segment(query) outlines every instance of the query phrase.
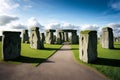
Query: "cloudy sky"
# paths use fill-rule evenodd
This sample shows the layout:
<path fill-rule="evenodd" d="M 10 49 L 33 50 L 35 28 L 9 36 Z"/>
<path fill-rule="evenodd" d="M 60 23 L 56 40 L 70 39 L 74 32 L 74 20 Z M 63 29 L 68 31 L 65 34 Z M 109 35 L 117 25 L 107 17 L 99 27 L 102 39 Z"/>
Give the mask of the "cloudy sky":
<path fill-rule="evenodd" d="M 112 27 L 114 30 L 115 35 L 118 36 L 120 35 L 120 0 L 0 0 L 0 34 L 1 36 L 1 31 L 6 30 L 11 30 L 20 31 L 24 29 L 30 29 L 31 26 L 35 26 L 40 27 L 41 32 L 45 30 L 46 29 L 75 29 L 79 30 L 79 31 L 88 29 L 95 30 L 97 30 L 99 34 L 101 30 L 101 29 L 106 26 Z"/>

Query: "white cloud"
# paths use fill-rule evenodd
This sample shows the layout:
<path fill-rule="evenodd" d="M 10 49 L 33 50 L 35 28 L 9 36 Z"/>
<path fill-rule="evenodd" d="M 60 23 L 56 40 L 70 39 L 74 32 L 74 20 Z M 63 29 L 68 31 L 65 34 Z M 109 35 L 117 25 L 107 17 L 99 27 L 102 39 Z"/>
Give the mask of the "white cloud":
<path fill-rule="evenodd" d="M 13 14 L 17 11 L 16 10 L 18 11 L 21 10 L 27 10 L 33 7 L 32 4 L 34 3 L 30 0 L 0 0 L 0 14 Z"/>
<path fill-rule="evenodd" d="M 114 33 L 114 36 L 120 36 L 120 23 L 111 23 L 107 25 L 107 26 L 112 28 Z"/>
<path fill-rule="evenodd" d="M 65 23 L 64 21 L 64 23 L 56 22 L 53 22 L 49 23 L 46 27 L 46 29 L 57 29 L 55 30 L 62 29 L 77 29 L 78 31 L 79 26 L 75 26 L 75 25 L 69 23 Z"/>
<path fill-rule="evenodd" d="M 99 37 L 101 33 L 102 27 L 99 26 L 95 24 L 91 25 L 87 24 L 85 24 L 80 27 L 81 32 L 83 30 L 96 30 L 98 35 L 98 37 Z"/>
<path fill-rule="evenodd" d="M 98 31 L 100 27 L 99 26 L 94 24 L 95 25 L 90 25 L 86 24 L 81 26 L 81 30 L 94 30 Z"/>
<path fill-rule="evenodd" d="M 3 14 L 10 11 L 19 7 L 20 5 L 13 0 L 0 0 L 0 13 Z"/>
<path fill-rule="evenodd" d="M 13 29 L 20 30 L 27 29 L 27 26 L 21 23 L 16 23 L 18 24 L 10 24 L 12 30 Z"/>
<path fill-rule="evenodd" d="M 74 25 L 69 23 L 63 23 L 62 26 L 63 29 L 72 29 L 79 30 L 79 26 Z"/>
<path fill-rule="evenodd" d="M 46 29 L 61 29 L 61 24 L 56 22 L 52 22 L 48 24 L 47 23 Z"/>
<path fill-rule="evenodd" d="M 44 26 L 43 26 L 37 21 L 38 20 L 33 17 L 32 16 L 29 20 L 28 18 L 28 24 L 29 28 L 32 27 L 38 27 L 43 30 L 44 30 Z"/>
<path fill-rule="evenodd" d="M 0 26 L 6 25 L 7 24 L 11 22 L 19 19 L 18 17 L 11 16 L 5 15 L 1 15 L 0 18 Z"/>
<path fill-rule="evenodd" d="M 27 26 L 20 22 L 18 21 L 20 20 L 16 20 L 20 18 L 11 16 L 6 15 L 8 16 L 3 16 L 1 17 L 0 15 L 0 35 L 2 35 L 2 31 L 20 31 L 20 33 L 23 29 L 27 29 Z"/>
<path fill-rule="evenodd" d="M 10 31 L 20 31 L 24 29 L 27 29 L 28 28 L 27 25 L 24 24 L 18 21 L 14 21 L 4 26 L 0 26 L 0 29 L 3 31 L 7 31 L 5 30 Z"/>

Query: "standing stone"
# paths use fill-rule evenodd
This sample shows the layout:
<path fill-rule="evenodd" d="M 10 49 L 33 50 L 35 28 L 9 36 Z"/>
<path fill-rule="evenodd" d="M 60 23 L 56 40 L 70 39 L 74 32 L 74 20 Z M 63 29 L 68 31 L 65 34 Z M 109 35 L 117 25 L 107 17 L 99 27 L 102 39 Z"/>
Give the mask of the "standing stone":
<path fill-rule="evenodd" d="M 65 37 L 65 41 L 68 41 L 68 32 L 64 32 Z"/>
<path fill-rule="evenodd" d="M 57 41 L 56 39 L 57 43 L 58 44 L 62 44 L 62 37 L 61 32 L 58 31 L 57 34 Z"/>
<path fill-rule="evenodd" d="M 113 36 L 113 32 L 112 28 L 106 27 L 107 28 L 103 28 L 102 31 L 102 47 L 104 48 L 108 48 L 109 49 L 114 48 L 113 43 L 114 43 Z"/>
<path fill-rule="evenodd" d="M 77 31 L 75 30 L 72 31 L 71 40 L 72 45 L 73 44 L 77 44 L 79 41 L 77 34 Z"/>
<path fill-rule="evenodd" d="M 115 37 L 114 40 L 114 42 L 120 42 L 120 37 Z"/>
<path fill-rule="evenodd" d="M 87 31 L 81 31 L 80 36 L 80 41 L 79 54 L 79 58 L 84 62 L 89 63 L 95 61 L 97 58 L 97 32 L 95 31 L 91 31 L 85 30 Z"/>
<path fill-rule="evenodd" d="M 53 40 L 56 44 L 56 35 L 53 35 Z"/>
<path fill-rule="evenodd" d="M 21 32 L 13 32 L 9 31 L 5 31 L 3 32 L 2 43 L 2 56 L 3 60 L 7 60 L 14 59 L 20 56 L 21 48 L 21 40 L 20 36 Z"/>
<path fill-rule="evenodd" d="M 50 30 L 46 30 L 46 43 L 49 44 L 54 44 L 55 40 L 54 42 L 54 37 L 53 32 L 55 32 L 55 30 L 49 29 Z"/>
<path fill-rule="evenodd" d="M 41 47 L 40 42 L 40 38 L 39 27 L 32 27 L 30 33 L 30 47 L 36 49 L 40 49 Z"/>
<path fill-rule="evenodd" d="M 120 37 L 118 37 L 118 42 L 120 42 Z"/>
<path fill-rule="evenodd" d="M 118 38 L 116 37 L 114 37 L 114 42 L 118 42 Z"/>
<path fill-rule="evenodd" d="M 2 41 L 2 36 L 0 36 L 0 41 Z"/>
<path fill-rule="evenodd" d="M 45 48 L 44 47 L 45 36 L 44 33 L 40 33 L 40 37 L 41 45 L 40 43 L 41 47 L 41 48 Z"/>
<path fill-rule="evenodd" d="M 44 33 L 40 33 L 40 37 L 43 42 L 45 41 L 45 34 Z"/>
<path fill-rule="evenodd" d="M 65 40 L 65 37 L 64 32 L 61 32 L 62 38 L 62 42 L 66 41 Z"/>
<path fill-rule="evenodd" d="M 28 30 L 23 30 L 22 42 L 25 43 L 29 43 Z"/>

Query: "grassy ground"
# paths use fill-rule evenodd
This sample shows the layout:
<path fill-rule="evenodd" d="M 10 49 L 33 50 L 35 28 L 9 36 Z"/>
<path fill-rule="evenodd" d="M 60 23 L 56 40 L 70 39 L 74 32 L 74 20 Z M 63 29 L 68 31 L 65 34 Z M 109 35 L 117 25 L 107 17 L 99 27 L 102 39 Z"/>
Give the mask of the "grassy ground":
<path fill-rule="evenodd" d="M 29 44 L 22 44 L 21 47 L 22 47 L 21 50 L 21 56 L 20 57 L 15 59 L 11 61 L 6 61 L 10 63 L 12 62 L 13 63 L 31 63 L 37 65 L 41 64 L 40 63 L 44 61 L 49 57 L 54 54 L 55 51 L 57 50 L 62 46 L 60 45 L 51 45 L 47 44 L 43 45 L 45 46 L 45 49 L 38 50 L 32 49 L 29 47 Z M 1 58 L 1 41 L 0 44 L 0 61 L 3 62 Z"/>
<path fill-rule="evenodd" d="M 79 60 L 79 48 L 78 50 L 79 45 L 71 45 L 75 58 L 78 62 L 92 67 L 96 69 L 108 77 L 113 80 L 120 80 L 120 43 L 116 43 L 114 44 L 115 48 L 116 49 L 105 49 L 101 48 L 101 46 L 99 43 L 98 48 L 98 59 L 95 63 L 89 64 L 91 63 L 87 64 Z"/>

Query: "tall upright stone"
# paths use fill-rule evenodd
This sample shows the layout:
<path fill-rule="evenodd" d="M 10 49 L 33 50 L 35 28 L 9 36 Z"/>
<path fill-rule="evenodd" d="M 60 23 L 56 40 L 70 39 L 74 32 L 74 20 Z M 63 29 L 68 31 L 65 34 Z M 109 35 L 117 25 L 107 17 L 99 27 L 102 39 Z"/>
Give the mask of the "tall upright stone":
<path fill-rule="evenodd" d="M 25 43 L 29 43 L 29 41 L 28 30 L 23 30 L 22 38 L 22 42 Z"/>
<path fill-rule="evenodd" d="M 104 28 L 102 30 L 102 46 L 103 48 L 107 48 L 110 49 L 115 47 L 113 45 L 114 41 L 113 36 L 113 32 L 112 28 L 108 27 Z"/>
<path fill-rule="evenodd" d="M 45 41 L 45 34 L 44 33 L 40 33 L 40 37 L 43 42 Z"/>
<path fill-rule="evenodd" d="M 46 30 L 46 43 L 49 44 L 54 44 L 55 40 L 54 42 L 54 37 L 53 32 L 54 34 L 55 30 L 49 29 L 50 30 Z"/>
<path fill-rule="evenodd" d="M 96 60 L 97 58 L 97 32 L 95 31 L 91 31 L 85 30 L 87 31 L 81 31 L 80 34 L 80 38 L 79 51 L 79 56 L 80 60 L 84 61 L 82 62 L 90 63 Z"/>
<path fill-rule="evenodd" d="M 56 35 L 53 35 L 53 40 L 56 44 Z"/>
<path fill-rule="evenodd" d="M 36 49 L 40 49 L 41 47 L 40 43 L 41 44 L 40 42 L 40 38 L 39 27 L 32 27 L 30 33 L 30 47 Z"/>
<path fill-rule="evenodd" d="M 40 43 L 41 47 L 41 48 L 45 48 L 44 47 L 45 36 L 44 33 L 40 33 L 40 37 L 41 45 Z"/>
<path fill-rule="evenodd" d="M 72 32 L 71 39 L 71 43 L 73 44 L 77 44 L 79 41 L 77 34 L 77 30 L 73 30 Z"/>
<path fill-rule="evenodd" d="M 0 36 L 0 41 L 2 41 L 2 36 Z"/>
<path fill-rule="evenodd" d="M 66 41 L 65 40 L 64 30 L 63 32 L 62 30 L 61 34 L 62 38 L 62 42 Z"/>
<path fill-rule="evenodd" d="M 57 43 L 58 44 L 62 44 L 62 37 L 61 32 L 57 31 L 57 39 L 56 37 L 57 41 L 56 39 Z"/>
<path fill-rule="evenodd" d="M 68 32 L 64 32 L 65 37 L 65 41 L 68 41 Z"/>
<path fill-rule="evenodd" d="M 5 31 L 3 32 L 2 43 L 2 56 L 3 60 L 9 60 L 14 59 L 20 56 L 21 48 L 21 40 L 20 36 L 21 32 L 13 32 L 9 31 Z"/>
<path fill-rule="evenodd" d="M 114 37 L 114 42 L 120 42 L 120 37 Z"/>

